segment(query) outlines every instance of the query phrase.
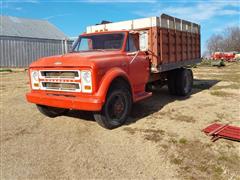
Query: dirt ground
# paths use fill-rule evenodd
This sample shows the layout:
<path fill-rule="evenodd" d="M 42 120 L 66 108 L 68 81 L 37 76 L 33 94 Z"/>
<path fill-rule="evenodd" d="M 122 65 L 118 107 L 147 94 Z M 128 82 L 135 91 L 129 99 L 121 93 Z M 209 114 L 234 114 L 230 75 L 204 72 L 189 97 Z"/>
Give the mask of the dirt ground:
<path fill-rule="evenodd" d="M 71 111 L 65 116 L 58 117 L 53 119 L 46 117 L 39 113 L 34 104 L 26 103 L 25 93 L 29 91 L 27 72 L 1 72 L 1 85 L 0 89 L 1 97 L 1 179 L 92 179 L 96 178 L 107 179 L 213 179 L 240 179 L 240 143 L 228 140 L 221 139 L 213 143 L 201 130 L 213 122 L 229 123 L 240 126 L 240 64 L 232 63 L 222 68 L 203 66 L 194 68 L 194 88 L 192 94 L 188 97 L 182 98 L 170 96 L 165 88 L 155 92 L 151 98 L 135 104 L 130 118 L 124 126 L 110 131 L 102 128 L 94 121 L 91 113 L 76 111 Z"/>

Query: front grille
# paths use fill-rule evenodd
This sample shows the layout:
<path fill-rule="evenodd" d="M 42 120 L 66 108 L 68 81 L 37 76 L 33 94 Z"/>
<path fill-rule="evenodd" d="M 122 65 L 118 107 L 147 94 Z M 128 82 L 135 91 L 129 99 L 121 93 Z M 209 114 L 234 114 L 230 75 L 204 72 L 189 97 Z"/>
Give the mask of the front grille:
<path fill-rule="evenodd" d="M 78 92 L 82 91 L 81 90 L 81 88 L 80 83 L 65 83 L 49 82 L 42 82 L 41 85 L 42 85 L 42 89 L 44 90 L 48 90 L 63 91 Z"/>
<path fill-rule="evenodd" d="M 48 70 L 44 71 L 40 71 L 40 78 L 42 79 L 46 78 L 47 79 L 61 79 L 59 78 L 64 79 L 80 79 L 80 71 L 74 70 Z"/>
<path fill-rule="evenodd" d="M 40 70 L 40 74 L 39 78 L 40 82 L 40 89 L 43 90 L 56 91 L 75 92 L 81 92 L 81 83 L 80 76 L 81 78 L 80 70 Z"/>

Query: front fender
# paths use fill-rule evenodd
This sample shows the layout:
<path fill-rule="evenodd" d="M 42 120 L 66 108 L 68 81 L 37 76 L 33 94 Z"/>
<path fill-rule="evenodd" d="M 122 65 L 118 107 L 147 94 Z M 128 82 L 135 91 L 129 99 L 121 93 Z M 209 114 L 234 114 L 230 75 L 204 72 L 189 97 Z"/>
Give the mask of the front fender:
<path fill-rule="evenodd" d="M 131 92 L 132 90 L 132 86 L 130 82 L 129 78 L 126 72 L 119 68 L 113 68 L 108 71 L 107 72 L 103 77 L 100 84 L 100 87 L 99 87 L 96 95 L 100 97 L 101 97 L 102 101 L 105 102 L 105 99 L 109 88 L 113 80 L 118 77 L 121 77 L 128 81 L 131 87 Z"/>

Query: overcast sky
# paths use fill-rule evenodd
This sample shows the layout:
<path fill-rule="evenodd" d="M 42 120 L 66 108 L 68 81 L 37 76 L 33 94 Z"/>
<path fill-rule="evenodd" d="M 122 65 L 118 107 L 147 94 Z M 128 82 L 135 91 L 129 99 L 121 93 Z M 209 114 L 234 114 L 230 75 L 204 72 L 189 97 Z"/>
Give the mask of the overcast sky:
<path fill-rule="evenodd" d="M 70 37 L 74 37 L 84 32 L 86 26 L 98 23 L 102 20 L 116 21 L 153 16 L 158 16 L 162 13 L 164 13 L 195 22 L 201 25 L 202 48 L 202 52 L 205 51 L 206 40 L 214 33 L 220 33 L 225 28 L 229 26 L 240 26 L 240 0 L 213 0 L 203 1 L 197 0 L 193 1 L 189 0 L 178 0 L 180 1 L 172 0 L 167 1 L 147 0 L 71 0 L 58 1 L 42 0 L 6 0 L 2 1 L 0 0 L 1 14 L 11 16 L 22 17 L 27 18 L 48 20 Z"/>

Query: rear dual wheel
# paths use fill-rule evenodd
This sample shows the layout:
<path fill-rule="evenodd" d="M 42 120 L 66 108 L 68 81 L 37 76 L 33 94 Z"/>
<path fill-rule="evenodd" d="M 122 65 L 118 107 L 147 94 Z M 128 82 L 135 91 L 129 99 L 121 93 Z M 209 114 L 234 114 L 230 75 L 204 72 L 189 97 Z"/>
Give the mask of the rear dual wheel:
<path fill-rule="evenodd" d="M 168 89 L 170 94 L 174 95 L 185 96 L 189 94 L 191 92 L 193 83 L 193 74 L 191 70 L 189 69 L 182 68 L 180 69 L 174 70 L 170 72 L 169 71 L 168 78 Z"/>

